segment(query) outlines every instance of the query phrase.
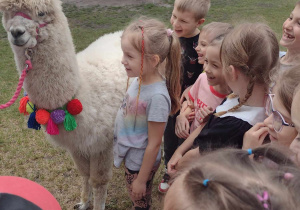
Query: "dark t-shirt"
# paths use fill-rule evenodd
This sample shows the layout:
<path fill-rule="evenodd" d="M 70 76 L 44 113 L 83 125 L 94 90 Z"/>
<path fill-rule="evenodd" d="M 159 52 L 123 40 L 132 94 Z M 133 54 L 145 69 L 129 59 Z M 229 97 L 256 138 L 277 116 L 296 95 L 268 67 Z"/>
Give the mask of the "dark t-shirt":
<path fill-rule="evenodd" d="M 182 60 L 183 77 L 182 78 L 182 92 L 188 87 L 194 84 L 200 74 L 203 70 L 203 65 L 198 63 L 198 57 L 197 53 L 195 49 L 196 48 L 198 44 L 199 34 L 196 35 L 196 36 L 189 38 L 180 37 L 181 48 Z"/>
<path fill-rule="evenodd" d="M 207 123 L 202 130 L 199 135 L 195 138 L 194 143 L 194 147 L 199 146 L 200 153 L 204 151 L 208 151 L 226 147 L 231 147 L 242 148 L 243 143 L 243 139 L 244 133 L 250 129 L 253 125 L 264 120 L 265 116 L 265 111 L 263 107 L 252 107 L 243 105 L 237 110 L 233 112 L 229 112 L 221 117 L 217 117 L 213 115 L 211 115 Z M 221 105 L 216 108 L 216 112 L 226 111 L 238 104 L 238 98 L 228 99 L 227 97 Z"/>

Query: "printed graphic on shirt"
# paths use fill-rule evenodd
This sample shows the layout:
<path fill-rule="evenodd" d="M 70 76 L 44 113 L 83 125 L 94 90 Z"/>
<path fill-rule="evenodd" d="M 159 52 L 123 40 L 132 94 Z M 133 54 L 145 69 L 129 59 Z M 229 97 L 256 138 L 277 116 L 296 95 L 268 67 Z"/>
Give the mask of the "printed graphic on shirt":
<path fill-rule="evenodd" d="M 139 141 L 139 139 L 144 139 L 140 137 L 147 134 L 147 118 L 146 114 L 147 102 L 144 101 L 140 99 L 139 100 L 137 105 L 137 97 L 133 97 L 131 98 L 127 93 L 124 98 L 120 107 L 120 110 L 123 115 L 124 122 L 122 127 L 119 127 L 119 138 L 121 141 L 124 136 L 127 140 L 128 136 L 133 140 Z"/>

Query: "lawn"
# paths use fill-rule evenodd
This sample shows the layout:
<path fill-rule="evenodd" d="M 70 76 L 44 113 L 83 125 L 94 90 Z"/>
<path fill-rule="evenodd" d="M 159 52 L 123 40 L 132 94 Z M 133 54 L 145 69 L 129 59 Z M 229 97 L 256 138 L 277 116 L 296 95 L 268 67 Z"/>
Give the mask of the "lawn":
<path fill-rule="evenodd" d="M 0 110 L 0 175 L 11 175 L 24 177 L 39 183 L 45 187 L 57 198 L 63 209 L 72 209 L 73 205 L 80 200 L 80 177 L 70 158 L 66 152 L 59 148 L 55 147 L 46 141 L 42 131 L 36 131 L 27 129 L 25 120 L 18 112 L 18 102 L 12 106 L 4 110 Z M 107 33 L 122 29 L 134 18 L 138 17 L 142 14 L 147 16 L 156 17 L 160 19 L 170 26 L 169 21 L 172 10 L 172 5 L 173 1 L 171 0 L 162 5 L 146 4 L 138 6 L 114 7 L 105 7 L 77 8 L 76 6 L 64 4 L 64 11 L 68 19 L 77 51 L 81 51 L 100 36 Z M 289 15 L 293 8 L 296 1 L 268 0 L 212 0 L 212 5 L 208 15 L 206 23 L 213 21 L 229 22 L 235 24 L 247 21 L 256 22 L 258 21 L 266 23 L 275 31 L 279 40 L 281 33 L 282 24 Z M 17 85 L 18 77 L 12 52 L 8 43 L 4 29 L 0 26 L 0 104 L 6 103 L 13 95 Z M 109 185 L 106 209 L 130 209 L 130 202 L 127 196 L 123 179 L 123 170 L 114 169 L 113 178 Z M 154 184 L 153 199 L 153 209 L 161 209 L 162 196 L 157 191 L 157 186 L 163 174 L 162 166 L 157 174 Z"/>

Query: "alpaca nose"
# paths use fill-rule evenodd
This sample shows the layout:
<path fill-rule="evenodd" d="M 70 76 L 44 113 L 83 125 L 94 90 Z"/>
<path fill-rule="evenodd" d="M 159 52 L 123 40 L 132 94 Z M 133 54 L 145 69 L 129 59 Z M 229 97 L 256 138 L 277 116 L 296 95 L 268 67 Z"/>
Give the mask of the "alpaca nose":
<path fill-rule="evenodd" d="M 16 39 L 23 35 L 25 32 L 26 31 L 18 28 L 16 29 L 11 30 L 11 32 L 12 36 Z"/>

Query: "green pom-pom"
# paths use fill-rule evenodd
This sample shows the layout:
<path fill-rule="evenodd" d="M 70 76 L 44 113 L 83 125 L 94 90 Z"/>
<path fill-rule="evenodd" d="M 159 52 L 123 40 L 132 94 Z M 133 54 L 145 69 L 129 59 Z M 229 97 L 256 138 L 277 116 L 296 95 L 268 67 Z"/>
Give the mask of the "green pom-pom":
<path fill-rule="evenodd" d="M 34 104 L 32 102 L 28 101 L 26 104 L 26 112 L 30 114 L 33 112 L 34 112 Z"/>
<path fill-rule="evenodd" d="M 67 111 L 65 111 L 65 115 L 64 124 L 65 130 L 70 131 L 74 131 L 72 130 L 76 129 L 77 125 L 75 118 Z"/>

